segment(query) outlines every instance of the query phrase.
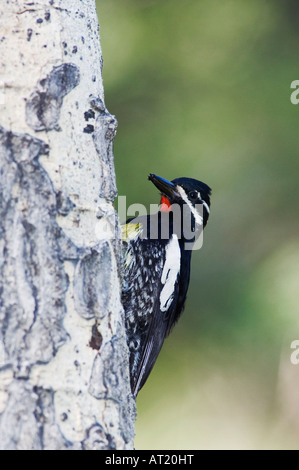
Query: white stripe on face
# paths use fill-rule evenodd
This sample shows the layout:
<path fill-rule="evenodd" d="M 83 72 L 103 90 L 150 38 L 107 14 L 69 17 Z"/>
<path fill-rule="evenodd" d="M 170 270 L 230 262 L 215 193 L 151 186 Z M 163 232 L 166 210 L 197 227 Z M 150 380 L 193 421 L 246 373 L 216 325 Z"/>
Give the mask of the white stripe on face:
<path fill-rule="evenodd" d="M 205 206 L 206 209 L 208 213 L 210 213 L 210 209 L 208 205 L 205 201 L 202 201 L 204 206 Z"/>
<path fill-rule="evenodd" d="M 196 222 L 198 225 L 202 225 L 203 223 L 203 218 L 197 211 L 188 198 L 186 193 L 182 187 L 178 186 L 177 185 L 177 190 L 182 198 L 187 204 L 190 209 L 190 210 L 194 217 Z"/>

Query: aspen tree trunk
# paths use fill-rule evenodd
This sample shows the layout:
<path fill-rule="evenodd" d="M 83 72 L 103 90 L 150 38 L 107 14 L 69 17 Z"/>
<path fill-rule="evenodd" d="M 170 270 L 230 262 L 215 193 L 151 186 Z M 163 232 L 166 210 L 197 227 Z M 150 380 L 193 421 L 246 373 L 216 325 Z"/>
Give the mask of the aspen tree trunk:
<path fill-rule="evenodd" d="M 105 108 L 101 69 L 102 60 L 97 17 L 94 0 L 1 0 L 0 5 L 0 445 L 1 449 L 128 449 L 133 447 L 135 405 L 130 392 L 127 350 L 120 294 L 121 270 L 119 224 L 113 205 L 116 189 L 112 148 L 118 122 Z"/>

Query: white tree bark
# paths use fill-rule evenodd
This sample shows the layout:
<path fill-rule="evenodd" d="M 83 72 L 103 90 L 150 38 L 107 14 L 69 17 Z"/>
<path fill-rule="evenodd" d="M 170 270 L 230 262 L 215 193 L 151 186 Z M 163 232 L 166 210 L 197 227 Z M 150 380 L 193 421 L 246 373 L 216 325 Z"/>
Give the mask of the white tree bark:
<path fill-rule="evenodd" d="M 117 122 L 105 107 L 101 72 L 102 59 L 94 0 L 9 0 L 0 2 L 0 448 L 6 449 L 128 449 L 133 447 L 135 405 L 130 392 L 127 350 L 120 294 L 120 248 L 119 223 L 113 207 L 116 190 L 112 148 Z"/>

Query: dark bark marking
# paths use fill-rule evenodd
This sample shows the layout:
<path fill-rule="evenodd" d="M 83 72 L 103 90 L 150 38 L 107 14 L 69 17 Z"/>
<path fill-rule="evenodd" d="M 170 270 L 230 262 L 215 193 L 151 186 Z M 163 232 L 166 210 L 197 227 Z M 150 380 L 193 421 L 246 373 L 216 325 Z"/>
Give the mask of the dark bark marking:
<path fill-rule="evenodd" d="M 102 167 L 100 197 L 104 198 L 109 201 L 114 201 L 117 194 L 116 180 L 115 175 L 114 165 L 113 144 L 117 129 L 118 124 L 115 116 L 111 115 L 105 106 L 102 100 L 93 96 L 90 96 L 90 104 L 92 107 L 100 112 L 95 122 L 94 131 L 92 136 L 95 147 L 100 159 Z M 110 178 L 106 177 L 110 174 Z"/>
<path fill-rule="evenodd" d="M 93 318 L 102 319 L 107 315 L 109 307 L 109 301 L 111 294 L 111 273 L 112 257 L 111 248 L 107 242 L 103 242 L 86 251 L 77 264 L 74 281 L 75 305 L 78 312 L 83 318 L 89 319 Z"/>
<path fill-rule="evenodd" d="M 41 444 L 41 449 L 53 449 L 53 448 L 61 450 L 72 449 L 73 444 L 65 438 L 56 422 L 54 399 L 54 392 L 51 388 L 47 389 L 42 387 L 35 386 L 33 389 L 36 398 L 35 405 L 34 416 L 38 427 Z"/>
<path fill-rule="evenodd" d="M 95 112 L 91 109 L 87 110 L 89 111 L 84 112 L 84 118 L 87 122 L 90 119 L 94 119 L 95 117 Z"/>
<path fill-rule="evenodd" d="M 94 132 L 94 126 L 90 124 L 88 124 L 83 130 L 84 133 L 90 134 Z"/>
<path fill-rule="evenodd" d="M 86 438 L 82 442 L 82 448 L 85 450 L 112 450 L 116 449 L 116 444 L 112 437 L 109 433 L 105 432 L 103 428 L 99 423 L 95 423 L 88 429 L 86 433 Z"/>
<path fill-rule="evenodd" d="M 70 63 L 66 63 L 53 68 L 51 72 L 44 79 L 40 80 L 32 94 L 30 96 L 26 104 L 26 121 L 29 126 L 36 131 L 51 130 L 55 129 L 58 123 L 60 115 L 60 109 L 62 105 L 64 97 L 74 88 L 79 84 L 80 78 L 79 68 L 75 65 Z"/>
<path fill-rule="evenodd" d="M 56 194 L 56 206 L 57 210 L 60 215 L 64 216 L 68 215 L 71 210 L 75 207 L 75 204 L 71 201 L 69 197 L 64 194 L 60 191 L 59 190 Z"/>
<path fill-rule="evenodd" d="M 28 28 L 27 31 L 27 41 L 30 41 L 32 36 L 33 30 L 30 28 Z"/>
<path fill-rule="evenodd" d="M 101 113 L 105 114 L 106 108 L 105 109 L 105 105 L 103 102 L 100 98 L 93 95 L 90 95 L 89 100 L 91 107 L 95 109 L 97 111 Z"/>
<path fill-rule="evenodd" d="M 9 387 L 6 407 L 0 415 L 0 450 L 33 450 L 51 449 L 62 450 L 76 448 L 80 447 L 68 441 L 64 436 L 55 420 L 54 394 L 53 390 L 35 386 L 29 381 L 13 380 Z"/>
<path fill-rule="evenodd" d="M 62 325 L 65 309 L 64 301 L 68 283 L 63 264 L 65 254 L 60 250 L 68 246 L 56 221 L 56 195 L 50 179 L 38 161 L 39 156 L 49 152 L 49 147 L 41 140 L 26 134 L 17 134 L 0 127 L 0 349 L 3 348 L 3 356 L 0 367 L 12 366 L 16 377 L 28 378 L 32 365 L 41 362 L 49 362 L 54 356 L 58 348 L 65 342 L 67 335 Z M 69 252 L 76 250 L 69 244 Z"/>
<path fill-rule="evenodd" d="M 89 345 L 92 349 L 99 350 L 101 347 L 103 340 L 103 338 L 97 327 L 97 324 L 95 324 L 94 326 L 93 324 L 92 330 L 91 341 L 90 339 Z"/>

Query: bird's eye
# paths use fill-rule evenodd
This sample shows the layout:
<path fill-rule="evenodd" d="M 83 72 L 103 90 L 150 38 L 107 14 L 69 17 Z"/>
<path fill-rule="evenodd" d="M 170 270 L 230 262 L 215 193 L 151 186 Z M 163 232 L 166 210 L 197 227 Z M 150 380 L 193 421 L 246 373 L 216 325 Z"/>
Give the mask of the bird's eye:
<path fill-rule="evenodd" d="M 190 191 L 189 194 L 189 199 L 194 200 L 196 200 L 198 196 L 198 195 L 197 191 Z"/>

